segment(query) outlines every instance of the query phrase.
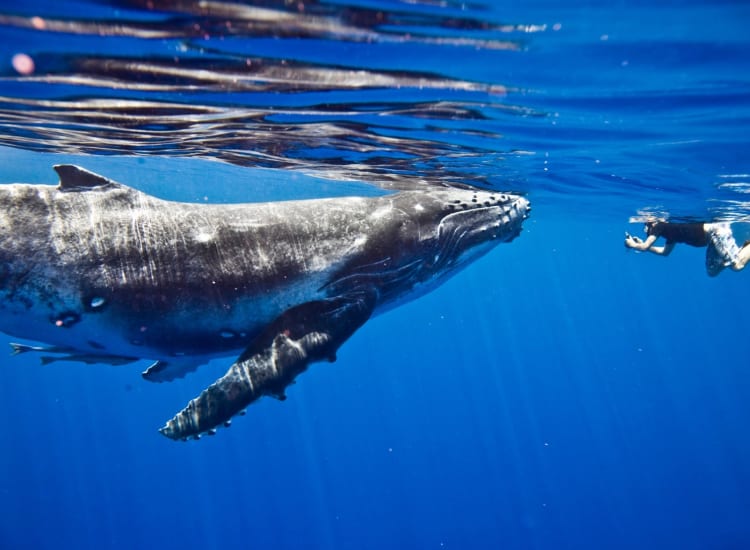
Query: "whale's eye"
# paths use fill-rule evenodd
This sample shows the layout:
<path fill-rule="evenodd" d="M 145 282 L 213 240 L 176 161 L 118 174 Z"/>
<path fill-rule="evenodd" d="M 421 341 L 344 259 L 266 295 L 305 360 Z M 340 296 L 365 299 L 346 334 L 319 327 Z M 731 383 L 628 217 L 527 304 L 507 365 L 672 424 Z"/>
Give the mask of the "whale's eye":
<path fill-rule="evenodd" d="M 83 296 L 82 300 L 82 304 L 84 308 L 87 312 L 100 312 L 104 309 L 107 304 L 107 299 L 100 295 L 92 294 L 87 296 Z"/>

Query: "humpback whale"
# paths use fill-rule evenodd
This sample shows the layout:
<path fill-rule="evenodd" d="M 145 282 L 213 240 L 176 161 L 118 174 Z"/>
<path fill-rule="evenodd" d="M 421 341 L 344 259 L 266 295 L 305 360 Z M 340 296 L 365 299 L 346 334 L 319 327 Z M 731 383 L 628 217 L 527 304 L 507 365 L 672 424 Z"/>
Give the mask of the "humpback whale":
<path fill-rule="evenodd" d="M 519 195 L 470 189 L 440 188 L 406 191 L 380 196 L 237 204 L 197 204 L 165 201 L 76 166 L 56 165 L 59 185 L 11 184 L 0 185 L 0 332 L 46 344 L 42 346 L 14 344 L 14 353 L 47 353 L 46 362 L 58 359 L 123 364 L 147 358 L 152 364 L 142 375 L 149 381 L 167 381 L 181 376 L 212 358 L 236 356 L 227 373 L 199 394 L 159 430 L 170 439 L 198 438 L 230 423 L 233 416 L 264 395 L 284 399 L 286 388 L 313 362 L 335 359 L 337 349 L 372 316 L 423 294 L 499 243 L 517 238 L 530 209 L 527 199 Z"/>

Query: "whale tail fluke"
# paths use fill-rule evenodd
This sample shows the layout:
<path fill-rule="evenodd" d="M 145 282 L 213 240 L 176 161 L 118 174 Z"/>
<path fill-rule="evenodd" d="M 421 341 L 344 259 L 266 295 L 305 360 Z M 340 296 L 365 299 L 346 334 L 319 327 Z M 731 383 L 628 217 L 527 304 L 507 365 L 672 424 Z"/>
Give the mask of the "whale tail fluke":
<path fill-rule="evenodd" d="M 11 356 L 32 352 L 59 353 L 70 353 L 74 351 L 72 348 L 65 346 L 36 346 L 12 342 L 10 343 L 11 351 Z"/>
<path fill-rule="evenodd" d="M 10 346 L 12 349 L 11 356 L 14 356 L 31 351 L 35 351 L 34 347 L 18 343 L 10 342 Z"/>

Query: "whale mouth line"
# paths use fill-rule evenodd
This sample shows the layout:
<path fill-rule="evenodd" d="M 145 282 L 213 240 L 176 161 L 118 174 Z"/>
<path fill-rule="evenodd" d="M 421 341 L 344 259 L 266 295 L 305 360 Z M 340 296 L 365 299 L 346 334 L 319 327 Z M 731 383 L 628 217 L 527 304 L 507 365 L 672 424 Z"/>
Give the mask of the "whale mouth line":
<path fill-rule="evenodd" d="M 511 241 L 520 234 L 522 223 L 528 215 L 528 202 L 523 197 L 514 197 L 514 200 L 508 200 L 508 195 L 502 195 L 503 202 L 488 205 L 481 203 L 473 208 L 469 206 L 461 210 L 451 212 L 442 219 L 438 227 L 438 244 L 431 267 L 436 270 L 446 270 L 461 262 L 463 257 L 484 244 L 500 241 Z"/>
<path fill-rule="evenodd" d="M 369 286 L 376 284 L 383 285 L 390 285 L 402 283 L 407 280 L 413 277 L 419 270 L 424 263 L 423 259 L 419 258 L 404 265 L 391 268 L 370 271 L 370 269 L 391 261 L 390 256 L 389 258 L 361 266 L 351 273 L 328 282 L 319 289 L 320 291 L 331 290 L 335 291 L 342 288 L 344 284 L 352 287 Z"/>

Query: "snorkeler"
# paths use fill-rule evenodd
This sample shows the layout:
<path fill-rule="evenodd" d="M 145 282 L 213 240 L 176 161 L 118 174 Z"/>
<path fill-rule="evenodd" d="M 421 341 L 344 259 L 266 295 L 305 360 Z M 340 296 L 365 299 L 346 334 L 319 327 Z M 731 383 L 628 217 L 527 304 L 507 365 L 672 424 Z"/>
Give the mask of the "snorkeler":
<path fill-rule="evenodd" d="M 635 250 L 652 252 L 658 255 L 668 256 L 677 242 L 697 247 L 707 247 L 706 256 L 706 269 L 709 276 L 716 276 L 726 267 L 730 267 L 736 271 L 742 270 L 750 259 L 750 241 L 746 241 L 741 248 L 736 243 L 729 223 L 674 223 L 661 219 L 654 219 L 646 222 L 644 229 L 647 235 L 645 241 L 626 232 L 625 241 L 625 246 Z M 665 246 L 653 246 L 659 237 L 663 237 L 666 241 Z"/>

